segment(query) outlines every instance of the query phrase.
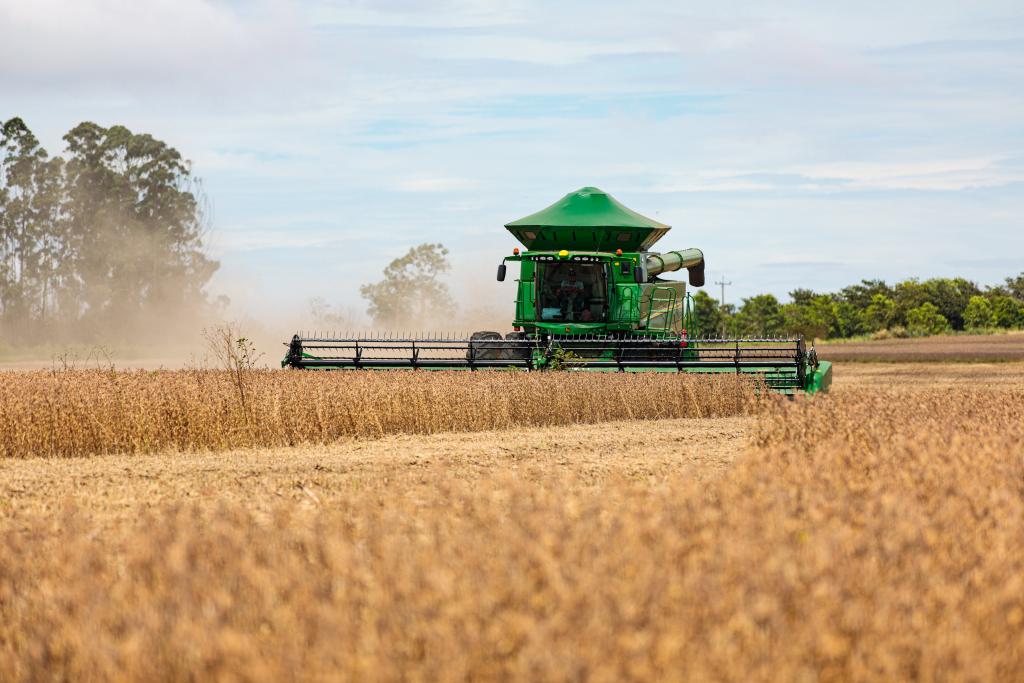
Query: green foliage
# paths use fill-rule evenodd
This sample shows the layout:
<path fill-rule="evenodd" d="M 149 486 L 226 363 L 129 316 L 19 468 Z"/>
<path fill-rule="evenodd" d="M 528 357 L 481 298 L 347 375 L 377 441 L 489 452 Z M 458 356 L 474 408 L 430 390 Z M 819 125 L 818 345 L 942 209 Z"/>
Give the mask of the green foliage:
<path fill-rule="evenodd" d="M 787 333 L 799 335 L 808 339 L 825 338 L 829 336 L 831 331 L 837 324 L 834 308 L 834 303 L 828 295 L 816 295 L 808 290 L 797 290 L 790 295 L 795 299 L 792 303 L 783 306 L 784 329 Z"/>
<path fill-rule="evenodd" d="M 993 287 L 984 292 L 974 283 L 963 278 L 935 278 L 923 281 L 911 279 L 890 286 L 881 280 L 864 280 L 832 294 L 819 294 L 807 289 L 797 289 L 790 292 L 791 302 L 780 306 L 769 294 L 746 299 L 739 311 L 734 313 L 730 307 L 716 307 L 716 320 L 733 335 L 772 335 L 780 331 L 809 338 L 847 338 L 864 334 L 888 337 L 935 334 L 952 330 L 1001 328 L 1024 328 L 1024 299 L 1014 295 L 1018 291 L 1024 295 L 1024 273 L 1015 278 L 1007 278 L 1005 286 Z M 708 315 L 702 310 L 698 310 L 699 315 Z M 781 326 L 777 313 L 781 313 Z"/>
<path fill-rule="evenodd" d="M 867 332 L 875 332 L 888 329 L 894 317 L 895 305 L 894 301 L 887 295 L 880 293 L 876 293 L 871 296 L 870 303 L 866 306 L 862 318 Z"/>
<path fill-rule="evenodd" d="M 790 292 L 790 296 L 792 303 L 801 306 L 811 304 L 818 295 L 813 290 L 807 289 L 799 288 Z"/>
<path fill-rule="evenodd" d="M 361 296 L 368 301 L 368 312 L 377 324 L 389 327 L 434 323 L 438 320 L 450 318 L 454 311 L 455 306 L 447 286 L 439 277 L 449 271 L 450 266 L 447 260 L 448 250 L 441 244 L 425 243 L 412 248 L 403 256 L 394 260 L 385 268 L 382 281 L 360 287 Z"/>
<path fill-rule="evenodd" d="M 894 308 L 890 324 L 904 325 L 911 328 L 909 316 L 910 311 L 919 307 L 925 303 L 932 303 L 955 331 L 964 329 L 963 313 L 971 297 L 982 294 L 981 290 L 974 283 L 962 278 L 935 278 L 923 282 L 913 279 L 899 283 L 894 288 Z"/>
<path fill-rule="evenodd" d="M 894 290 L 882 280 L 863 280 L 858 284 L 849 286 L 843 289 L 838 293 L 837 298 L 853 305 L 857 310 L 863 310 L 867 308 L 877 295 L 892 300 L 894 296 Z"/>
<path fill-rule="evenodd" d="M 896 284 L 893 290 L 893 298 L 894 306 L 891 324 L 908 327 L 908 315 L 910 311 L 928 302 L 928 290 L 918 279 L 913 278 Z"/>
<path fill-rule="evenodd" d="M 561 347 L 554 347 L 548 355 L 545 365 L 541 369 L 548 371 L 564 371 L 579 367 L 585 364 L 585 360 L 570 350 L 565 349 Z"/>
<path fill-rule="evenodd" d="M 973 330 L 987 329 L 995 326 L 995 317 L 990 301 L 984 297 L 975 295 L 971 297 L 964 311 L 963 316 L 966 328 Z"/>
<path fill-rule="evenodd" d="M 68 249 L 65 228 L 61 218 L 63 194 L 62 182 L 63 162 L 59 159 L 51 159 L 21 119 L 13 118 L 3 124 L 0 142 L 0 267 L 0 327 L 13 331 L 17 338 L 11 341 L 32 342 L 37 335 L 40 323 L 56 316 L 56 299 L 61 281 L 75 276 L 68 263 Z"/>
<path fill-rule="evenodd" d="M 1016 329 L 1024 327 L 1024 302 L 1018 299 L 1009 296 L 1001 295 L 992 297 L 991 302 L 994 322 L 997 327 L 1007 329 Z"/>
<path fill-rule="evenodd" d="M 1024 301 L 1024 272 L 1023 272 L 1015 277 L 1010 277 L 1006 278 L 1006 288 L 1008 295 L 1020 301 Z"/>
<path fill-rule="evenodd" d="M 770 294 L 762 294 L 744 300 L 742 308 L 732 318 L 730 322 L 730 329 L 733 334 L 745 336 L 771 336 L 781 334 L 785 327 L 785 317 L 781 306 L 776 297 Z"/>
<path fill-rule="evenodd" d="M 952 329 L 959 330 L 964 329 L 965 325 L 963 314 L 971 298 L 983 294 L 977 285 L 963 278 L 939 278 L 927 280 L 924 284 L 928 293 L 928 301 L 935 305 L 940 313 L 948 320 Z"/>
<path fill-rule="evenodd" d="M 693 297 L 694 310 L 699 327 L 696 333 L 701 336 L 720 336 L 724 333 L 726 313 L 721 310 L 718 302 L 706 292 L 699 289 Z"/>
<path fill-rule="evenodd" d="M 66 167 L 66 189 L 69 198 L 68 219 L 75 240 L 73 260 L 83 276 L 82 288 L 75 294 L 88 310 L 107 313 L 104 318 L 115 319 L 133 310 L 179 308 L 201 298 L 201 290 L 218 266 L 202 254 L 202 238 L 206 225 L 201 189 L 191 177 L 189 165 L 176 150 L 146 134 L 136 134 L 122 126 L 102 127 L 86 121 L 64 135 L 69 155 Z"/>
<path fill-rule="evenodd" d="M 830 333 L 834 337 L 847 337 L 862 333 L 863 327 L 862 312 L 849 302 L 845 301 L 838 301 L 833 304 L 833 310 L 835 323 Z"/>
<path fill-rule="evenodd" d="M 66 158 L 51 158 L 19 117 L 4 122 L 0 139 L 0 321 L 5 329 L 17 329 L 23 342 L 39 341 L 59 324 L 68 329 L 96 331 L 96 336 L 108 337 L 116 331 L 127 336 L 207 305 L 203 289 L 218 266 L 204 255 L 203 238 L 208 225 L 202 189 L 178 151 L 146 134 L 135 134 L 122 126 L 103 127 L 85 122 L 65 134 Z"/>
<path fill-rule="evenodd" d="M 927 301 L 907 312 L 907 329 L 913 336 L 922 336 L 940 334 L 948 329 L 949 325 L 948 321 L 940 312 L 938 307 L 932 303 Z"/>

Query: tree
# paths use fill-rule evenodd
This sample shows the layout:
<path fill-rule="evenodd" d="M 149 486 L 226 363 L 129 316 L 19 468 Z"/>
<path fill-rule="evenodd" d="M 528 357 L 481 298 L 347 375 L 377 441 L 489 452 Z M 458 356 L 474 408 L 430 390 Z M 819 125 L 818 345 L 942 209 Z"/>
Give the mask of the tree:
<path fill-rule="evenodd" d="M 319 329 L 342 330 L 350 330 L 355 328 L 354 317 L 350 311 L 332 307 L 323 297 L 312 297 L 308 301 L 310 320 Z"/>
<path fill-rule="evenodd" d="M 383 281 L 359 287 L 361 296 L 369 302 L 368 312 L 377 324 L 392 327 L 400 325 L 420 325 L 443 322 L 453 314 L 455 306 L 446 284 L 440 281 L 440 276 L 451 270 L 447 260 L 448 250 L 441 244 L 426 243 L 412 248 L 403 256 L 394 260 L 385 268 Z"/>
<path fill-rule="evenodd" d="M 699 290 L 693 297 L 695 315 L 697 319 L 698 328 L 697 332 L 702 336 L 720 336 L 724 333 L 725 321 L 725 316 L 720 308 L 718 301 L 703 290 Z"/>
<path fill-rule="evenodd" d="M 832 303 L 833 325 L 830 331 L 830 336 L 843 338 L 853 336 L 863 332 L 864 328 L 862 312 L 848 301 L 840 300 Z"/>
<path fill-rule="evenodd" d="M 22 340 L 29 339 L 54 312 L 54 300 L 63 252 L 63 237 L 64 225 L 61 219 L 61 182 L 62 160 L 50 159 L 35 137 L 20 118 L 12 118 L 3 124 L 0 140 L 0 265 L 0 321 L 5 322 L 4 328 L 19 330 Z"/>
<path fill-rule="evenodd" d="M 1007 329 L 1014 329 L 1024 327 L 1024 303 L 1010 296 L 993 296 L 991 302 L 994 322 L 997 327 Z"/>
<path fill-rule="evenodd" d="M 995 318 L 990 301 L 982 296 L 972 296 L 963 314 L 966 329 L 979 330 L 990 328 L 995 325 Z"/>
<path fill-rule="evenodd" d="M 877 293 L 872 296 L 870 302 L 866 308 L 862 317 L 867 331 L 874 332 L 887 329 L 891 323 L 893 317 L 895 305 L 891 298 L 881 293 Z"/>
<path fill-rule="evenodd" d="M 1022 273 L 1014 277 L 1010 277 L 1006 278 L 1006 288 L 1008 291 L 1009 295 L 1023 302 L 1024 302 L 1024 271 Z"/>
<path fill-rule="evenodd" d="M 32 342 L 47 338 L 57 323 L 73 331 L 76 341 L 94 341 L 81 333 L 89 327 L 105 338 L 147 331 L 162 338 L 184 310 L 193 312 L 209 306 L 203 289 L 218 266 L 204 255 L 203 238 L 209 222 L 201 186 L 177 151 L 148 135 L 138 135 L 121 126 L 106 128 L 84 122 L 65 135 L 68 158 L 50 158 L 20 117 L 4 122 L 0 139 L 0 324 L 23 335 L 19 341 Z"/>
<path fill-rule="evenodd" d="M 787 333 L 796 334 L 811 339 L 831 337 L 837 326 L 833 299 L 827 295 L 816 295 L 808 290 L 797 290 L 789 294 L 795 301 L 782 307 L 785 321 L 784 328 Z"/>
<path fill-rule="evenodd" d="M 805 306 L 810 304 L 814 300 L 817 295 L 813 290 L 803 288 L 799 288 L 789 292 L 791 302 L 799 306 Z"/>
<path fill-rule="evenodd" d="M 949 328 L 948 320 L 939 312 L 939 308 L 930 302 L 926 302 L 908 311 L 907 317 L 907 327 L 911 334 L 918 336 L 922 336 L 940 334 Z"/>
<path fill-rule="evenodd" d="M 178 151 L 147 134 L 135 134 L 121 125 L 105 128 L 85 121 L 63 137 L 68 146 L 67 177 L 68 213 L 74 267 L 80 279 L 79 302 L 88 317 L 101 324 L 146 312 L 161 311 L 163 315 L 204 303 L 203 288 L 219 265 L 204 255 L 202 242 L 207 225 L 203 189 L 192 177 L 190 167 Z"/>
<path fill-rule="evenodd" d="M 966 279 L 957 277 L 958 278 L 937 278 L 926 281 L 924 285 L 928 293 L 928 300 L 936 306 L 941 314 L 948 320 L 952 328 L 956 330 L 964 330 L 964 322 L 963 313 L 972 297 L 981 295 L 981 290 L 976 284 Z"/>
<path fill-rule="evenodd" d="M 909 327 L 908 315 L 911 310 L 929 301 L 929 289 L 916 278 L 912 278 L 898 283 L 894 286 L 892 298 L 894 303 L 892 318 L 889 324 Z"/>
<path fill-rule="evenodd" d="M 858 284 L 849 286 L 839 291 L 837 299 L 848 302 L 857 309 L 862 311 L 866 309 L 876 295 L 881 295 L 891 299 L 894 297 L 894 289 L 881 280 L 863 280 Z"/>
<path fill-rule="evenodd" d="M 733 330 L 735 334 L 758 337 L 763 336 L 774 336 L 782 333 L 785 327 L 785 319 L 780 303 L 773 294 L 762 294 L 743 300 L 743 304 L 740 310 L 732 319 Z"/>

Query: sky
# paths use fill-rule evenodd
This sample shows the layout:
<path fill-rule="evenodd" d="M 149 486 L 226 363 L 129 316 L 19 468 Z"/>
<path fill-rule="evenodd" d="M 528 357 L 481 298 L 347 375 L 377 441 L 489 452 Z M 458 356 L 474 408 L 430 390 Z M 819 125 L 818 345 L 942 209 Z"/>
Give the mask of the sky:
<path fill-rule="evenodd" d="M 377 279 L 387 262 L 422 242 L 441 242 L 451 250 L 450 285 L 463 310 L 484 305 L 512 312 L 514 282 L 496 283 L 494 268 L 518 243 L 501 227 L 582 186 L 599 186 L 633 209 L 673 226 L 658 248 L 700 247 L 706 254 L 708 289 L 718 297 L 723 278 L 730 303 L 766 291 L 783 298 L 796 287 L 831 291 L 864 278 L 965 276 L 987 286 L 1024 270 L 1024 2 L 757 2 L 441 1 L 311 2 L 182 0 L 0 0 L 0 117 L 21 116 L 52 153 L 62 151 L 61 135 L 81 121 L 120 125 L 164 139 L 190 160 L 215 209 L 208 249 L 222 263 L 209 291 L 230 296 L 234 311 L 252 316 L 300 315 L 315 296 L 357 317 L 365 308 L 357 286 Z"/>

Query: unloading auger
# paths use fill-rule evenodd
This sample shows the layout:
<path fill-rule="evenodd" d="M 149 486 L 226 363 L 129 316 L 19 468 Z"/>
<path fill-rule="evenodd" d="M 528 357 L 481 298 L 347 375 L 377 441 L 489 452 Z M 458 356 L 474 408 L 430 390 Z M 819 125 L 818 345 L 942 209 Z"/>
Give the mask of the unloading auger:
<path fill-rule="evenodd" d="M 475 332 L 467 338 L 435 335 L 421 337 L 294 335 L 281 366 L 297 368 L 408 369 L 469 369 L 520 368 L 526 370 L 558 368 L 583 371 L 642 372 L 750 373 L 760 375 L 771 389 L 783 393 L 828 391 L 831 381 L 831 363 L 820 360 L 801 338 L 723 339 L 700 335 L 699 324 L 685 282 L 661 279 L 660 274 L 686 269 L 690 286 L 704 286 L 705 255 L 697 248 L 654 253 L 650 249 L 671 227 L 640 215 L 597 188 L 585 187 L 562 198 L 550 207 L 504 226 L 525 246 L 524 252 L 517 248 L 498 265 L 497 280 L 505 281 L 508 263 L 520 263 L 513 328 L 511 333 Z"/>

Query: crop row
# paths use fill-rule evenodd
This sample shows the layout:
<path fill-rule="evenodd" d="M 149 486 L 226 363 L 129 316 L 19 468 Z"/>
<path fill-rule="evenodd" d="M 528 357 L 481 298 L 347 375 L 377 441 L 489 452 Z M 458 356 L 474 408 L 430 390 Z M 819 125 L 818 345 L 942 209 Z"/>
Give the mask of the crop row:
<path fill-rule="evenodd" d="M 326 443 L 345 438 L 376 437 L 396 433 L 425 434 L 450 431 L 472 431 L 520 426 L 562 425 L 624 419 L 725 416 L 746 413 L 753 403 L 757 383 L 733 376 L 706 377 L 666 374 L 533 373 L 513 372 L 357 372 L 311 373 L 251 370 L 240 374 L 211 370 L 110 372 L 98 371 L 0 372 L 0 458 L 128 453 Z"/>

